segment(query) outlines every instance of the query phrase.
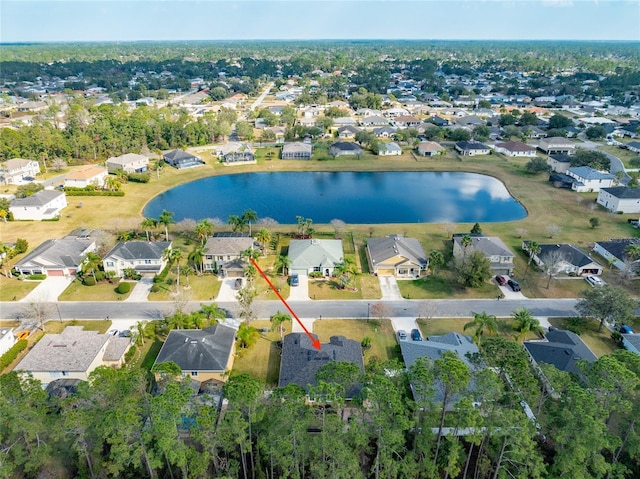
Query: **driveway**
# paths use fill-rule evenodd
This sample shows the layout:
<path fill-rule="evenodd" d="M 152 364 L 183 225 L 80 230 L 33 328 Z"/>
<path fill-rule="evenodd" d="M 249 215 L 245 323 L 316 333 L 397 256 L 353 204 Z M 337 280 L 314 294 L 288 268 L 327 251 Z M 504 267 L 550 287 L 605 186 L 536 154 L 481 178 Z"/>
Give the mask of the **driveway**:
<path fill-rule="evenodd" d="M 67 277 L 48 277 L 44 280 L 42 282 L 20 301 L 25 303 L 40 302 L 55 302 L 60 295 L 71 283 L 75 278 L 75 276 L 71 276 Z"/>
<path fill-rule="evenodd" d="M 153 277 L 142 277 L 135 285 L 131 293 L 125 302 L 143 302 L 147 301 L 147 298 L 153 284 Z"/>
<path fill-rule="evenodd" d="M 308 301 L 309 299 L 308 288 L 309 280 L 308 276 L 303 274 L 299 274 L 299 285 L 294 287 L 290 287 L 290 293 L 287 299 L 290 301 Z"/>
<path fill-rule="evenodd" d="M 392 276 L 378 276 L 380 286 L 382 294 L 382 300 L 403 300 L 402 296 L 399 289 L 396 278 Z"/>
<path fill-rule="evenodd" d="M 237 301 L 237 291 L 234 287 L 237 278 L 224 278 L 221 285 L 220 290 L 216 298 L 216 302 L 233 302 Z M 243 284 L 243 288 L 246 284 L 246 279 L 242 278 Z"/>
<path fill-rule="evenodd" d="M 522 299 L 528 299 L 520 292 L 516 292 L 511 289 L 508 285 L 502 286 L 498 285 L 494 277 L 493 282 L 499 287 L 504 297 L 503 299 L 507 300 Z M 507 281 L 511 278 L 507 275 L 503 275 Z"/>
<path fill-rule="evenodd" d="M 390 318 L 394 331 L 403 330 L 409 335 L 412 329 L 418 328 L 417 322 L 415 317 L 394 317 Z"/>

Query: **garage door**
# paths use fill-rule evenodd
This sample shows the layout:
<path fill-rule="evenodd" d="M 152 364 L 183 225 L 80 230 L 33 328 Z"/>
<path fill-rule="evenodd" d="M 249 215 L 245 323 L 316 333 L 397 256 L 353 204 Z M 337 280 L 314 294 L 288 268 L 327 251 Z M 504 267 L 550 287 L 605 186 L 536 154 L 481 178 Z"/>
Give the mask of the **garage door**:
<path fill-rule="evenodd" d="M 378 269 L 377 272 L 378 275 L 385 276 L 393 276 L 394 274 L 394 269 Z"/>
<path fill-rule="evenodd" d="M 49 276 L 56 276 L 56 277 L 60 276 L 64 276 L 64 271 L 62 270 L 47 270 L 48 277 Z"/>

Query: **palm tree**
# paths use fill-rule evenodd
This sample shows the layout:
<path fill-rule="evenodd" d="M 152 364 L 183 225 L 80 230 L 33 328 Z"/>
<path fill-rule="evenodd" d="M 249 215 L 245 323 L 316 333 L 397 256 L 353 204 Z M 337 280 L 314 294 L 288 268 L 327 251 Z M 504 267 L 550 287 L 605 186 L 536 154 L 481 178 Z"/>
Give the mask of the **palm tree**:
<path fill-rule="evenodd" d="M 204 268 L 203 267 L 203 262 L 206 252 L 204 246 L 196 246 L 194 249 L 188 256 L 188 261 L 191 261 L 194 266 L 195 270 L 202 272 Z"/>
<path fill-rule="evenodd" d="M 185 277 L 187 283 L 186 288 L 189 289 L 190 287 L 189 276 L 193 274 L 194 273 L 194 269 L 190 266 L 186 264 L 183 268 L 182 272 Z"/>
<path fill-rule="evenodd" d="M 288 321 L 289 322 L 293 321 L 289 314 L 283 313 L 278 309 L 277 313 L 270 317 L 271 327 L 271 331 L 276 329 L 280 332 L 281 340 L 283 342 L 283 336 L 286 328 L 282 324 Z"/>
<path fill-rule="evenodd" d="M 520 333 L 517 338 L 518 342 L 523 342 L 528 332 L 533 332 L 539 334 L 543 334 L 544 331 L 537 319 L 533 317 L 532 313 L 528 310 L 524 308 L 519 308 L 512 314 L 513 318 L 513 328 Z"/>
<path fill-rule="evenodd" d="M 625 249 L 625 256 L 631 260 L 634 261 L 639 259 L 640 257 L 640 245 L 638 244 L 629 244 Z"/>
<path fill-rule="evenodd" d="M 261 228 L 256 234 L 256 240 L 262 244 L 264 246 L 266 246 L 269 242 L 271 238 L 271 234 L 269 230 L 265 228 Z"/>
<path fill-rule="evenodd" d="M 136 338 L 139 342 L 141 346 L 144 346 L 144 342 L 145 328 L 146 322 L 144 321 L 138 321 L 135 326 L 137 333 L 137 338 Z"/>
<path fill-rule="evenodd" d="M 152 218 L 146 218 L 141 222 L 141 226 L 144 230 L 145 229 L 147 240 L 148 241 L 150 241 L 150 230 L 154 229 L 157 225 L 157 220 Z"/>
<path fill-rule="evenodd" d="M 465 324 L 463 328 L 465 331 L 470 328 L 475 328 L 473 337 L 475 342 L 479 345 L 485 333 L 485 329 L 488 336 L 494 336 L 496 333 L 498 328 L 496 315 L 490 315 L 484 311 L 481 313 L 473 313 L 473 321 Z"/>
<path fill-rule="evenodd" d="M 238 348 L 241 349 L 247 349 L 253 346 L 257 342 L 260 337 L 260 333 L 255 327 L 251 326 L 244 322 L 240 324 L 240 325 L 236 335 Z"/>
<path fill-rule="evenodd" d="M 251 226 L 252 222 L 254 222 L 258 220 L 258 218 L 257 214 L 254 210 L 248 209 L 243 212 L 241 218 L 243 222 L 243 227 L 248 224 L 249 228 L 249 235 L 251 238 Z"/>
<path fill-rule="evenodd" d="M 429 257 L 429 264 L 431 268 L 434 275 L 435 276 L 436 275 L 436 271 L 438 267 L 443 265 L 444 263 L 444 257 L 442 253 L 439 251 L 435 250 L 430 252 Z"/>
<path fill-rule="evenodd" d="M 96 271 L 102 263 L 101 257 L 97 254 L 92 252 L 88 252 L 85 261 L 84 271 L 91 270 L 91 274 L 96 282 Z"/>
<path fill-rule="evenodd" d="M 195 230 L 196 235 L 201 241 L 201 243 L 204 247 L 207 237 L 213 234 L 214 226 L 208 219 L 204 219 L 196 225 Z"/>
<path fill-rule="evenodd" d="M 183 255 L 182 250 L 175 248 L 177 249 L 171 249 L 169 255 L 169 259 L 172 264 L 175 263 L 177 266 L 177 276 L 176 285 L 179 286 L 180 274 L 180 260 L 182 259 Z"/>
<path fill-rule="evenodd" d="M 466 258 L 468 247 L 472 245 L 473 241 L 470 235 L 464 235 L 461 239 L 461 244 L 464 249 L 464 253 L 463 254 Z"/>
<path fill-rule="evenodd" d="M 164 225 L 165 229 L 165 241 L 169 241 L 168 230 L 168 225 L 174 223 L 173 217 L 174 213 L 163 209 L 162 213 L 160 214 L 158 219 L 158 223 Z"/>
<path fill-rule="evenodd" d="M 276 271 L 281 269 L 282 271 L 282 276 L 284 279 L 285 275 L 285 271 L 289 269 L 291 262 L 288 256 L 280 255 L 279 255 L 276 260 L 275 264 L 276 268 Z"/>
<path fill-rule="evenodd" d="M 225 311 L 219 307 L 216 303 L 213 303 L 209 305 L 201 304 L 200 312 L 205 315 L 206 319 L 213 324 L 217 324 L 218 320 L 224 319 L 226 316 Z"/>
<path fill-rule="evenodd" d="M 527 272 L 532 261 L 534 256 L 537 256 L 541 251 L 541 247 L 538 243 L 534 241 L 530 241 L 527 245 L 527 249 L 529 257 L 526 268 L 524 273 L 523 278 L 526 277 Z"/>
<path fill-rule="evenodd" d="M 242 231 L 244 227 L 244 223 L 241 217 L 240 217 L 236 215 L 230 215 L 227 221 L 227 224 L 231 225 L 234 232 L 238 231 L 238 230 Z"/>
<path fill-rule="evenodd" d="M 121 183 L 117 177 L 115 176 L 108 176 L 105 180 L 104 185 L 105 189 L 112 191 L 118 191 L 121 187 Z"/>

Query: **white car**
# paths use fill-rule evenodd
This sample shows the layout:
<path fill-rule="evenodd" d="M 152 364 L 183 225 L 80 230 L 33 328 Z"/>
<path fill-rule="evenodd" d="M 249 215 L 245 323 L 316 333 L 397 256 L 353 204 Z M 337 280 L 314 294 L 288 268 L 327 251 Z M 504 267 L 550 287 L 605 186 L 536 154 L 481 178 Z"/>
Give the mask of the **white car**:
<path fill-rule="evenodd" d="M 600 277 L 595 275 L 590 275 L 592 276 L 586 276 L 585 279 L 592 287 L 599 286 L 603 286 L 606 284 Z"/>

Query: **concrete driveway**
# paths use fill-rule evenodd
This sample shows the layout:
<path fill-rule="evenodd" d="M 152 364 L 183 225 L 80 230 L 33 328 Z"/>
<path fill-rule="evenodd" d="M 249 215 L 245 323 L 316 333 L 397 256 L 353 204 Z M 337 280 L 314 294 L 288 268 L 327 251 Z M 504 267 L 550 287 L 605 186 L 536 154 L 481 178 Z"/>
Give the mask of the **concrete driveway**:
<path fill-rule="evenodd" d="M 307 275 L 299 274 L 299 286 L 290 287 L 290 293 L 287 299 L 290 301 L 306 301 L 310 300 L 308 292 L 309 279 Z"/>
<path fill-rule="evenodd" d="M 68 277 L 48 277 L 44 280 L 26 296 L 19 302 L 31 303 L 34 302 L 55 302 L 60 294 L 68 287 L 75 278 L 75 276 L 70 276 Z"/>
<path fill-rule="evenodd" d="M 380 286 L 382 294 L 382 300 L 402 300 L 403 298 L 398 287 L 397 281 L 395 277 L 391 276 L 384 276 L 380 275 L 382 276 L 378 276 Z"/>
<path fill-rule="evenodd" d="M 222 281 L 221 287 L 216 299 L 217 302 L 226 302 L 237 301 L 237 291 L 234 286 L 237 278 L 224 278 Z M 241 278 L 243 283 L 242 286 L 246 286 L 246 279 Z"/>
<path fill-rule="evenodd" d="M 147 298 L 153 284 L 153 278 L 149 277 L 142 277 L 135 285 L 131 293 L 125 302 L 144 302 L 148 300 Z"/>
<path fill-rule="evenodd" d="M 407 333 L 408 337 L 409 337 L 411 330 L 418 328 L 417 322 L 415 317 L 394 317 L 390 318 L 394 331 L 403 330 Z"/>
<path fill-rule="evenodd" d="M 507 285 L 501 286 L 496 282 L 494 277 L 493 281 L 497 285 L 504 296 L 503 300 L 523 299 L 527 299 L 521 292 L 516 292 L 512 290 L 510 286 Z M 511 278 L 506 275 L 503 275 L 507 281 Z"/>

